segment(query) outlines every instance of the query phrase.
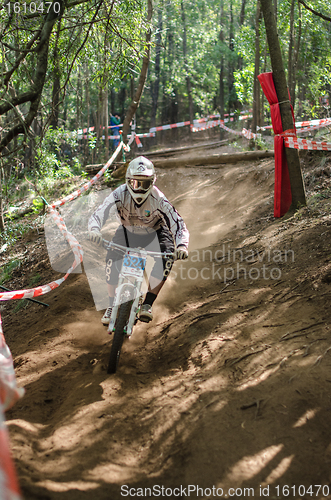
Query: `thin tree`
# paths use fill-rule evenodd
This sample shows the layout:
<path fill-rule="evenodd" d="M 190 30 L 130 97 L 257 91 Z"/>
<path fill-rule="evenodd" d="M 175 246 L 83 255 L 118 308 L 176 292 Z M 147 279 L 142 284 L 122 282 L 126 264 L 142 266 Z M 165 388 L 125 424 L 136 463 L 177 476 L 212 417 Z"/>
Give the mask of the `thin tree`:
<path fill-rule="evenodd" d="M 221 0 L 220 9 L 220 32 L 219 36 L 221 44 L 220 70 L 219 77 L 220 101 L 220 119 L 224 121 L 224 106 L 225 106 L 224 87 L 224 57 L 223 53 L 224 47 L 224 0 Z M 221 127 L 220 132 L 220 138 L 223 139 L 224 135 L 224 131 Z"/>
<path fill-rule="evenodd" d="M 150 89 L 151 87 L 152 108 L 151 113 L 150 128 L 155 127 L 156 123 L 156 116 L 157 112 L 159 95 L 160 81 L 160 70 L 161 48 L 162 37 L 163 19 L 163 4 L 161 0 L 158 10 L 158 18 L 156 38 L 155 68 L 155 80 L 151 84 Z"/>
<path fill-rule="evenodd" d="M 295 39 L 294 19 L 295 17 L 295 0 L 292 0 L 291 4 L 290 21 L 290 34 L 289 39 L 288 62 L 288 85 L 290 93 L 292 105 L 294 109 L 295 104 L 295 100 L 296 74 L 299 53 L 301 37 L 301 5 L 302 4 L 298 3 L 299 13 L 297 38 Z"/>
<path fill-rule="evenodd" d="M 183 26 L 183 55 L 184 59 L 185 77 L 189 103 L 189 119 L 192 125 L 193 123 L 193 109 L 192 88 L 191 79 L 190 75 L 188 62 L 187 55 L 187 35 L 186 18 L 183 0 L 181 0 L 181 14 Z"/>
<path fill-rule="evenodd" d="M 274 8 L 271 0 L 261 0 L 261 6 L 265 23 L 267 37 L 275 87 L 280 105 L 280 111 L 283 129 L 284 131 L 294 129 L 294 125 L 293 120 L 286 81 L 285 73 L 277 29 Z M 302 174 L 298 152 L 296 149 L 286 148 L 286 155 L 288 166 L 292 196 L 292 203 L 289 211 L 293 212 L 301 205 L 306 205 L 306 198 Z"/>
<path fill-rule="evenodd" d="M 138 86 L 135 93 L 130 105 L 126 113 L 125 118 L 123 122 L 122 134 L 123 142 L 126 142 L 129 129 L 131 121 L 133 118 L 139 105 L 145 84 L 146 80 L 150 57 L 150 52 L 151 30 L 148 26 L 145 42 L 146 47 L 139 79 Z M 152 15 L 153 9 L 152 0 L 148 0 L 148 6 L 147 19 L 148 25 L 152 19 Z"/>
<path fill-rule="evenodd" d="M 255 133 L 257 130 L 257 126 L 260 126 L 260 86 L 257 77 L 259 73 L 260 63 L 260 29 L 261 13 L 261 9 L 260 0 L 257 0 L 256 14 L 255 23 L 255 63 L 254 74 L 253 97 L 253 110 L 252 131 Z"/>

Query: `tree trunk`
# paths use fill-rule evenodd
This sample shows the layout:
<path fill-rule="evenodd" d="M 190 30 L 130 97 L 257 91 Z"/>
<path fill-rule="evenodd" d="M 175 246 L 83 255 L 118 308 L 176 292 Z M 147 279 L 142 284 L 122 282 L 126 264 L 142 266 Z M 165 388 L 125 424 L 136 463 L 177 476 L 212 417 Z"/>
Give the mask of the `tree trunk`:
<path fill-rule="evenodd" d="M 234 38 L 233 15 L 233 9 L 232 0 L 230 0 L 230 20 L 229 43 L 229 48 L 232 54 L 229 56 L 228 75 L 228 110 L 229 116 L 232 110 L 235 99 L 233 94 L 234 92 L 234 69 L 232 53 L 234 52 Z"/>
<path fill-rule="evenodd" d="M 3 192 L 2 188 L 3 182 L 3 170 L 1 167 L 0 172 L 0 232 L 2 232 L 5 230 L 5 226 L 3 214 Z"/>
<path fill-rule="evenodd" d="M 291 66 L 289 60 L 289 71 L 291 67 L 291 76 L 289 76 L 288 82 L 292 105 L 294 109 L 295 104 L 296 92 L 295 93 L 296 85 L 296 73 L 301 41 L 301 31 L 302 27 L 301 14 L 301 4 L 298 2 L 299 16 L 298 31 L 296 39 L 293 43 L 293 51 L 291 57 Z M 294 39 L 294 33 L 293 35 L 293 41 Z"/>
<path fill-rule="evenodd" d="M 114 88 L 111 88 L 110 93 L 110 98 L 111 102 L 110 105 L 110 113 L 113 115 L 115 115 L 115 112 L 120 112 L 116 110 L 115 109 L 115 92 Z"/>
<path fill-rule="evenodd" d="M 152 108 L 151 113 L 150 128 L 155 127 L 156 123 L 156 117 L 158 105 L 159 90 L 160 84 L 160 57 L 161 53 L 162 31 L 163 24 L 162 22 L 163 4 L 162 0 L 161 0 L 158 11 L 158 25 L 156 37 L 156 44 L 155 67 L 155 80 L 151 84 L 151 88 Z"/>
<path fill-rule="evenodd" d="M 294 129 L 294 125 L 288 93 L 285 74 L 278 35 L 274 9 L 272 0 L 261 0 L 261 6 L 264 18 L 274 81 L 276 91 L 280 105 L 280 111 L 283 129 L 284 131 Z M 291 212 L 295 211 L 300 205 L 306 205 L 306 199 L 304 186 L 298 151 L 295 149 L 285 148 L 290 180 L 292 196 L 292 203 L 290 209 Z"/>
<path fill-rule="evenodd" d="M 239 29 L 243 26 L 245 18 L 245 12 L 246 0 L 242 0 L 241 7 L 241 9 L 239 19 Z M 243 60 L 242 56 L 239 56 L 238 59 L 237 68 L 239 72 L 242 70 L 243 64 Z M 238 98 L 236 101 L 236 108 L 237 110 L 241 110 L 242 108 L 242 104 L 240 100 Z"/>
<path fill-rule="evenodd" d="M 88 138 L 89 134 L 90 118 L 90 102 L 89 81 L 89 68 L 88 63 L 85 63 L 85 90 L 86 112 L 86 120 L 87 136 L 87 140 L 83 140 L 84 146 L 84 152 L 85 162 L 87 159 L 87 164 L 88 162 L 89 150 L 89 143 Z"/>
<path fill-rule="evenodd" d="M 169 79 L 169 74 L 172 75 L 174 67 L 174 63 L 176 60 L 176 55 L 175 36 L 172 29 L 172 20 L 171 11 L 167 9 L 166 26 L 165 32 L 168 34 L 165 39 L 166 45 L 166 49 L 164 52 L 164 61 L 163 65 L 168 69 L 164 71 L 162 81 L 163 87 L 165 87 L 167 80 L 171 81 L 171 77 Z M 175 115 L 177 118 L 178 107 L 177 96 L 178 92 L 174 82 L 172 80 L 172 93 L 163 93 L 162 104 L 162 124 L 174 123 L 178 120 L 173 119 Z M 178 138 L 178 128 L 171 129 L 171 139 L 176 142 Z M 161 131 L 162 144 L 170 135 L 168 131 Z"/>
<path fill-rule="evenodd" d="M 273 5 L 275 17 L 276 23 L 277 25 L 278 11 L 278 0 L 273 0 Z"/>
<path fill-rule="evenodd" d="M 102 136 L 103 116 L 102 112 L 103 100 L 103 92 L 101 84 L 100 83 L 98 94 L 97 108 L 96 119 L 96 131 L 98 140 L 100 140 Z"/>
<path fill-rule="evenodd" d="M 257 130 L 257 126 L 260 126 L 260 85 L 257 77 L 260 71 L 260 27 L 261 11 L 260 0 L 257 0 L 256 14 L 255 25 L 255 61 L 254 76 L 253 99 L 253 111 L 252 130 L 255 134 Z"/>
<path fill-rule="evenodd" d="M 22 104 L 30 102 L 30 106 L 25 115 L 24 123 L 20 121 L 17 125 L 12 126 L 5 135 L 3 135 L 0 141 L 0 152 L 4 150 L 13 139 L 20 134 L 26 134 L 38 112 L 41 97 L 45 82 L 48 66 L 49 49 L 51 33 L 55 24 L 62 17 L 65 6 L 64 0 L 59 0 L 60 8 L 60 14 L 55 13 L 51 8 L 47 15 L 39 36 L 40 41 L 36 49 L 36 65 L 33 77 L 33 81 L 28 91 L 23 91 L 14 98 L 10 100 L 6 99 L 0 105 L 0 115 L 7 113 L 10 110 Z"/>
<path fill-rule="evenodd" d="M 80 129 L 82 124 L 82 96 L 81 92 L 82 88 L 81 75 L 81 68 L 79 65 L 78 70 L 77 80 L 76 99 L 76 130 Z"/>
<path fill-rule="evenodd" d="M 218 165 L 230 163 L 235 163 L 239 161 L 251 161 L 266 158 L 270 158 L 274 156 L 274 151 L 266 150 L 264 151 L 249 151 L 237 153 L 207 154 L 199 155 L 195 154 L 185 159 L 179 157 L 175 158 L 171 158 L 153 159 L 153 163 L 156 168 L 174 168 L 190 166 L 215 165 L 215 168 L 220 168 Z"/>
<path fill-rule="evenodd" d="M 105 143 L 105 151 L 106 159 L 108 159 L 109 155 L 109 148 L 108 129 L 109 117 L 108 96 L 108 86 L 106 81 L 103 93 L 103 98 L 104 96 L 103 103 L 103 111 L 104 117 L 103 121 L 104 125 Z M 112 130 L 111 128 L 110 131 Z"/>
<path fill-rule="evenodd" d="M 224 57 L 222 53 L 220 63 L 220 77 L 219 81 L 220 93 L 220 119 L 224 121 L 224 108 L 225 104 L 224 93 Z M 223 29 L 224 25 L 224 0 L 221 0 L 220 13 L 220 36 L 221 48 L 221 52 L 223 52 L 224 40 L 224 33 Z M 224 130 L 220 127 L 220 139 L 222 140 L 224 136 Z"/>
<path fill-rule="evenodd" d="M 183 26 L 183 50 L 184 64 L 186 76 L 185 75 L 189 104 L 189 119 L 192 125 L 194 117 L 193 111 L 193 103 L 192 94 L 191 81 L 188 62 L 187 57 L 187 44 L 186 23 L 186 19 L 184 7 L 183 0 L 181 0 L 181 14 Z M 189 132 L 191 136 L 191 128 Z"/>
<path fill-rule="evenodd" d="M 127 80 L 123 79 L 121 84 L 121 88 L 119 94 L 119 103 L 116 103 L 117 110 L 114 106 L 114 113 L 112 112 L 113 115 L 116 111 L 120 113 L 121 118 L 122 116 L 122 120 L 124 119 L 125 111 L 125 104 L 127 92 Z M 115 100 L 114 98 L 114 102 L 115 104 Z"/>
<path fill-rule="evenodd" d="M 144 87 L 146 80 L 150 57 L 150 49 L 151 31 L 149 28 L 146 34 L 146 51 L 144 56 L 137 89 L 134 97 L 127 111 L 123 124 L 123 135 L 122 133 L 123 142 L 126 143 L 128 131 L 129 131 L 130 123 L 139 105 L 141 97 Z M 152 0 L 148 0 L 148 9 L 147 22 L 149 23 L 152 17 L 152 11 L 153 9 Z"/>
<path fill-rule="evenodd" d="M 264 107 L 265 97 L 263 92 L 262 91 L 261 104 L 261 121 L 260 126 L 262 126 L 263 127 L 265 122 L 264 119 Z M 268 54 L 267 43 L 265 46 L 264 55 L 264 59 L 263 72 L 266 72 L 267 64 L 267 52 Z"/>
<path fill-rule="evenodd" d="M 174 123 L 178 122 L 178 96 L 176 86 L 173 90 L 173 96 L 171 100 L 170 109 L 170 123 Z M 178 128 L 176 127 L 177 128 L 173 128 L 171 132 L 172 140 L 176 142 L 178 141 Z"/>
<path fill-rule="evenodd" d="M 58 24 L 56 35 L 56 41 L 53 56 L 54 63 L 53 76 L 52 101 L 52 113 L 50 121 L 50 125 L 54 128 L 58 128 L 59 115 L 60 93 L 60 89 L 61 85 L 60 80 L 61 74 L 59 58 L 58 51 L 58 42 L 60 33 L 61 23 L 61 19 Z"/>

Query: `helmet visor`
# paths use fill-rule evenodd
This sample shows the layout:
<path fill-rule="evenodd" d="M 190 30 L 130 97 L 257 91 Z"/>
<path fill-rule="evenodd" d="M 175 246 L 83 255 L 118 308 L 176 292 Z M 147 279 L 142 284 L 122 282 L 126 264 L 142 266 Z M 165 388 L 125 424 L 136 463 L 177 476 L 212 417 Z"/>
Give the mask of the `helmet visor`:
<path fill-rule="evenodd" d="M 128 181 L 130 186 L 134 192 L 145 192 L 149 190 L 153 183 L 153 179 L 129 179 L 129 181 Z"/>

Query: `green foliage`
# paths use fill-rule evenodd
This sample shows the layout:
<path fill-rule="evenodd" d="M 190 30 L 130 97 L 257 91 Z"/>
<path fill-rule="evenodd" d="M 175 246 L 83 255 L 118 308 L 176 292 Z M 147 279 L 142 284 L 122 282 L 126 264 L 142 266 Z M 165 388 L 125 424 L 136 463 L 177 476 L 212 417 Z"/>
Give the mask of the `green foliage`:
<path fill-rule="evenodd" d="M 12 221 L 8 224 L 6 224 L 5 230 L 1 232 L 0 238 L 1 244 L 6 244 L 9 246 L 13 245 L 17 240 L 23 237 L 34 227 L 33 224 L 26 221 L 24 222 L 16 222 Z"/>
<path fill-rule="evenodd" d="M 21 263 L 18 259 L 14 259 L 7 264 L 3 266 L 0 276 L 0 283 L 1 285 L 6 282 L 12 279 L 12 275 L 13 271 L 20 267 Z"/>
<path fill-rule="evenodd" d="M 21 310 L 21 309 L 25 309 L 32 303 L 25 299 L 15 300 L 16 303 L 14 308 L 13 309 L 13 313 L 15 314 Z"/>
<path fill-rule="evenodd" d="M 82 167 L 79 158 L 75 155 L 77 148 L 77 133 L 65 131 L 61 128 L 53 130 L 51 126 L 46 132 L 36 149 L 36 153 L 35 157 L 36 161 L 35 179 L 38 192 L 45 197 L 51 196 L 56 186 L 57 181 L 70 178 L 83 173 Z M 34 199 L 33 203 L 36 209 L 41 208 L 40 201 Z M 32 190 L 33 194 L 36 191 Z"/>
<path fill-rule="evenodd" d="M 88 146 L 91 151 L 93 151 L 94 150 L 96 146 L 97 140 L 95 133 L 90 133 L 88 137 Z"/>
<path fill-rule="evenodd" d="M 28 287 L 31 288 L 38 284 L 39 283 L 41 279 L 41 275 L 38 273 L 36 274 L 29 280 Z"/>
<path fill-rule="evenodd" d="M 252 75 L 254 75 L 254 64 L 250 62 L 250 64 L 246 66 L 243 70 L 234 72 L 235 81 L 234 83 L 236 90 L 239 101 L 246 104 L 252 104 L 253 86 L 253 82 Z"/>
<path fill-rule="evenodd" d="M 34 198 L 32 202 L 33 204 L 33 211 L 34 213 L 38 213 L 43 209 L 44 205 L 44 203 L 42 199 L 40 198 Z"/>

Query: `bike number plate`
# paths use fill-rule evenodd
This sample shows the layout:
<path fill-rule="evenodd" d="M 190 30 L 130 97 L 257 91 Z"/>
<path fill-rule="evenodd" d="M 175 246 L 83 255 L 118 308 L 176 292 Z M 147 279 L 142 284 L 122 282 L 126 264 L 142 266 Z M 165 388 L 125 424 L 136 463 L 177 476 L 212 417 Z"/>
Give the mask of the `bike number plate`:
<path fill-rule="evenodd" d="M 126 254 L 124 257 L 123 263 L 122 272 L 128 275 L 139 277 L 143 276 L 143 273 L 146 266 L 146 259 L 137 254 L 129 253 L 131 254 Z"/>

